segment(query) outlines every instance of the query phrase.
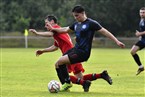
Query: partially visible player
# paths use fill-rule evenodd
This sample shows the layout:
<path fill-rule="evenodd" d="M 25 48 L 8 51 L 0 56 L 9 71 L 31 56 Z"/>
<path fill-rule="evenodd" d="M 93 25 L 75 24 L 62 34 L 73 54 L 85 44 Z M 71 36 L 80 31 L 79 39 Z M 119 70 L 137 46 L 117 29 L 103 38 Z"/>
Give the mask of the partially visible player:
<path fill-rule="evenodd" d="M 103 78 L 105 80 L 110 84 L 112 84 L 112 81 L 107 72 L 108 71 L 103 71 L 102 73 L 98 74 L 87 74 L 83 76 L 84 69 L 81 63 L 77 63 L 72 65 L 67 65 L 67 68 L 69 73 L 74 72 L 72 73 L 76 76 L 71 76 L 70 74 L 70 78 L 72 82 L 72 83 L 79 84 L 81 84 L 83 87 L 85 92 L 88 92 L 89 91 L 89 87 L 91 83 L 89 82 L 95 80 L 99 78 Z M 53 45 L 47 48 L 41 50 L 37 50 L 36 52 L 36 56 L 38 56 L 44 53 L 52 52 L 57 50 L 59 47 L 62 53 L 63 54 L 73 47 L 73 44 L 70 37 L 67 33 L 59 34 L 61 33 L 54 33 L 54 34 L 51 32 L 38 32 L 34 29 L 29 29 L 30 32 L 32 32 L 37 35 L 49 37 L 53 37 L 54 39 L 55 40 Z M 57 18 L 54 16 L 48 15 L 50 16 L 47 16 L 45 20 L 45 24 L 49 23 L 53 26 L 52 27 L 56 28 L 60 28 L 60 27 L 57 23 Z M 65 83 L 64 79 L 59 78 L 61 83 L 63 84 Z M 60 74 L 62 73 L 60 73 L 58 74 L 61 76 L 64 76 Z"/>
<path fill-rule="evenodd" d="M 135 34 L 138 38 L 139 36 L 139 41 L 134 45 L 132 46 L 131 50 L 131 54 L 135 61 L 139 67 L 137 71 L 136 75 L 140 74 L 143 70 L 144 72 L 144 67 L 140 60 L 140 59 L 137 53 L 138 51 L 143 49 L 145 46 L 145 7 L 142 7 L 140 10 L 139 14 L 140 14 L 141 19 L 139 25 L 139 31 L 137 31 L 137 29 Z"/>

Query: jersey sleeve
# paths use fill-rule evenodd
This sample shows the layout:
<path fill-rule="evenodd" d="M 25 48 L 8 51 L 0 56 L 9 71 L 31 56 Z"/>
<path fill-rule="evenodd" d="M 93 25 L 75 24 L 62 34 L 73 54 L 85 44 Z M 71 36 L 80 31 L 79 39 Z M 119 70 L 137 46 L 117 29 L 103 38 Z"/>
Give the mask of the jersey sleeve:
<path fill-rule="evenodd" d="M 75 23 L 71 25 L 70 24 L 69 28 L 74 31 Z"/>
<path fill-rule="evenodd" d="M 91 28 L 96 31 L 100 30 L 102 27 L 97 21 L 93 21 L 92 23 L 91 21 Z"/>

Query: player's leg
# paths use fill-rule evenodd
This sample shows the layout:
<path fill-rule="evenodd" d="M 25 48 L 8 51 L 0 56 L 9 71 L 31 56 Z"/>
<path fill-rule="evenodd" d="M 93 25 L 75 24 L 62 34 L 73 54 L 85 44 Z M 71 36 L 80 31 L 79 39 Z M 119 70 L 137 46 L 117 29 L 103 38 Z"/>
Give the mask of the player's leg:
<path fill-rule="evenodd" d="M 139 42 L 137 44 L 137 45 L 134 45 L 131 49 L 131 52 L 130 52 L 135 61 L 139 67 L 139 69 L 137 71 L 136 75 L 140 74 L 143 70 L 144 72 L 144 66 L 143 66 L 137 53 L 136 52 L 141 49 L 140 48 L 139 46 L 136 46 L 139 45 L 140 45 Z"/>
<path fill-rule="evenodd" d="M 80 72 L 76 73 L 73 74 L 78 78 L 83 79 L 83 74 L 81 70 Z"/>
<path fill-rule="evenodd" d="M 105 80 L 111 85 L 112 84 L 112 80 L 110 76 L 109 76 L 107 71 L 105 70 L 101 73 L 97 73 L 99 74 L 95 73 L 89 74 L 84 75 L 84 77 L 82 73 L 85 71 L 81 63 L 77 63 L 77 64 L 72 65 L 73 71 L 74 74 L 77 78 L 81 78 L 82 80 L 82 76 L 83 76 L 83 80 L 90 81 L 91 81 L 101 78 Z M 78 79 L 77 83 L 80 84 L 78 83 L 82 81 L 78 81 L 80 80 Z"/>
<path fill-rule="evenodd" d="M 65 80 L 62 73 L 61 74 L 61 69 L 59 68 L 55 68 L 57 73 L 57 75 L 62 85 L 65 83 Z"/>
<path fill-rule="evenodd" d="M 112 84 L 112 80 L 107 71 L 105 69 L 102 73 L 98 73 L 97 75 L 97 73 L 87 74 L 83 76 L 83 80 L 81 80 L 82 76 L 81 78 L 79 73 L 74 75 L 77 77 L 71 76 L 70 76 L 72 83 L 76 84 L 80 84 L 83 85 L 84 83 L 84 81 L 93 81 L 99 79 L 103 79 L 107 81 L 111 86 Z"/>
<path fill-rule="evenodd" d="M 75 63 L 77 64 L 72 64 L 71 67 L 71 71 L 73 71 L 73 74 L 76 76 L 70 76 L 70 78 L 72 82 L 72 83 L 82 85 L 84 90 L 84 92 L 88 92 L 91 84 L 92 83 L 88 80 L 83 80 L 83 72 L 85 71 L 82 64 L 80 63 Z"/>
<path fill-rule="evenodd" d="M 83 77 L 84 80 L 88 80 L 93 81 L 97 79 L 101 78 L 101 73 L 97 74 L 98 73 L 92 73 L 90 74 L 85 74 Z"/>
<path fill-rule="evenodd" d="M 83 85 L 84 81 L 80 79 L 83 79 L 83 72 L 85 71 L 81 63 L 75 63 L 77 64 L 72 64 L 68 66 L 68 69 L 72 71 L 74 75 L 75 76 L 70 76 L 70 78 L 72 82 L 72 83 L 76 84 L 80 84 Z"/>
<path fill-rule="evenodd" d="M 71 84 L 70 83 L 70 79 L 68 73 L 67 68 L 64 68 L 63 64 L 71 64 L 69 63 L 73 64 L 85 61 L 88 59 L 88 56 L 86 56 L 86 53 L 80 51 L 80 50 L 74 48 L 70 49 L 67 53 L 66 51 L 66 54 L 59 59 L 55 65 L 56 65 L 56 68 L 59 68 L 61 70 L 62 74 L 63 75 L 65 80 L 65 84 L 62 86 L 62 90 L 67 90 L 67 88 L 70 88 Z"/>
<path fill-rule="evenodd" d="M 131 52 L 130 52 L 133 57 L 135 61 L 138 65 L 139 67 L 141 64 L 140 59 L 137 53 L 136 53 L 139 49 L 139 47 L 135 45 L 131 48 Z"/>
<path fill-rule="evenodd" d="M 105 69 L 102 73 L 98 73 L 97 75 L 97 73 L 87 74 L 83 76 L 84 81 L 85 80 L 88 80 L 93 81 L 99 79 L 103 79 L 107 81 L 111 86 L 112 84 L 112 80 L 107 71 Z"/>
<path fill-rule="evenodd" d="M 83 78 L 83 74 L 84 73 L 80 72 L 76 74 L 73 74 L 76 76 L 70 76 L 70 78 L 72 82 L 72 83 L 76 84 L 81 85 L 83 86 L 84 92 L 88 92 L 90 87 L 91 83 L 89 80 L 85 80 L 81 79 Z"/>
<path fill-rule="evenodd" d="M 60 57 L 58 61 L 57 61 L 55 65 L 57 73 L 58 76 L 60 80 L 63 84 L 60 90 L 61 91 L 65 91 L 71 87 L 72 87 L 72 84 L 70 82 L 70 78 L 65 64 L 70 64 L 70 62 L 68 56 L 69 55 L 65 55 L 61 57 Z"/>

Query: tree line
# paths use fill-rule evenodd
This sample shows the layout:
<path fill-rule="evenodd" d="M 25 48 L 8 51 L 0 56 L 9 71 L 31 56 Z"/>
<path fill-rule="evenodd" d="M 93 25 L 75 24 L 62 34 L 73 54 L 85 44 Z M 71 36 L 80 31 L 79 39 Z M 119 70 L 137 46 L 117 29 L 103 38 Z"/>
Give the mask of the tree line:
<path fill-rule="evenodd" d="M 44 18 L 49 14 L 57 16 L 60 25 L 62 26 L 66 26 L 71 25 L 74 21 L 74 19 L 71 13 L 71 9 L 76 5 L 83 5 L 85 8 L 88 17 L 92 18 L 96 20 L 103 26 L 113 33 L 114 35 L 122 37 L 130 37 L 134 36 L 135 30 L 138 29 L 138 24 L 140 19 L 139 14 L 139 9 L 144 6 L 145 6 L 145 0 L 1 0 L 0 3 L 0 30 L 1 32 L 10 33 L 8 32 L 16 31 L 23 32 L 24 29 L 29 28 L 34 28 L 40 30 L 45 30 L 44 27 Z M 100 35 L 96 33 L 96 37 Z"/>

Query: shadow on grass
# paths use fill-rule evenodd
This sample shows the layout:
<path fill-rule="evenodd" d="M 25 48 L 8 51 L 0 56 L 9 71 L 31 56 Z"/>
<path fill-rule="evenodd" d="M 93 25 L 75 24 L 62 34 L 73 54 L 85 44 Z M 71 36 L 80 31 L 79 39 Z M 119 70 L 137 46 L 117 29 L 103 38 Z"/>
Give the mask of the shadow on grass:
<path fill-rule="evenodd" d="M 50 93 L 47 91 L 38 91 L 34 93 L 34 92 L 33 90 L 33 94 L 38 96 L 39 97 L 40 97 L 40 95 L 43 97 L 144 97 L 144 94 L 137 94 L 131 93 L 133 94 L 125 93 L 127 94 L 122 93 L 118 93 L 112 92 L 113 93 L 107 92 L 90 92 L 92 91 L 88 92 L 82 92 L 80 91 L 76 92 L 78 91 L 64 92 L 54 93 Z"/>

